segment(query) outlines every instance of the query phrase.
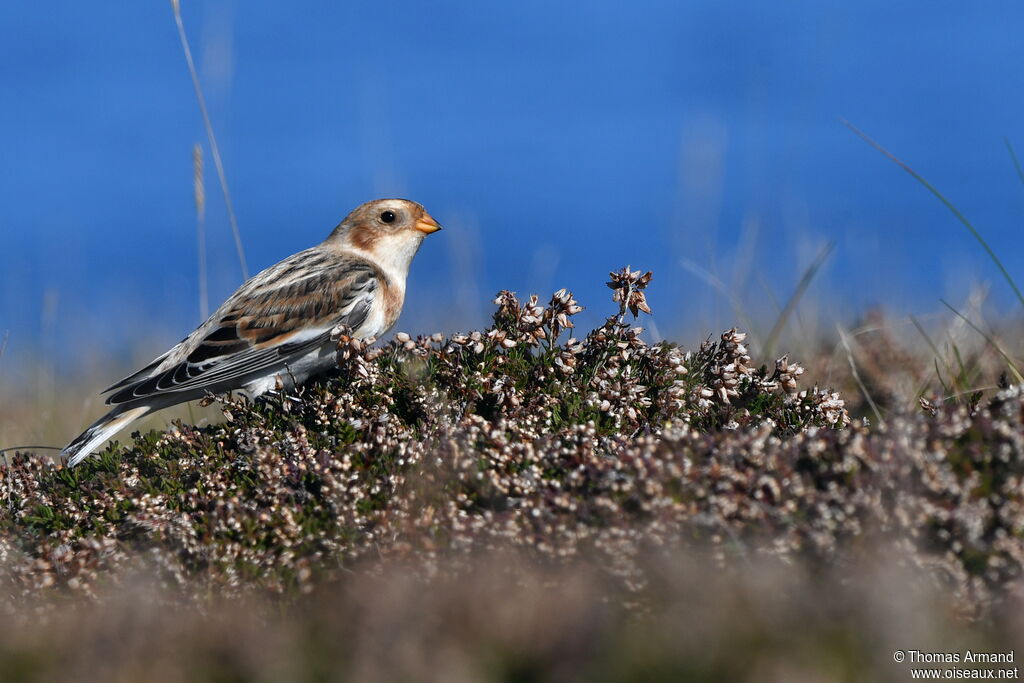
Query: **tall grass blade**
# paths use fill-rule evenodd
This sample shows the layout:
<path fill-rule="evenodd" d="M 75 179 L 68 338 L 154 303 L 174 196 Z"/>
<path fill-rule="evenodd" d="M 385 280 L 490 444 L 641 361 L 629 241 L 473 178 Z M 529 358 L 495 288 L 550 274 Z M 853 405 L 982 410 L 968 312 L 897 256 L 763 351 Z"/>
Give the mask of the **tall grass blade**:
<path fill-rule="evenodd" d="M 1009 153 L 1019 179 L 1024 183 L 1024 171 L 1012 145 L 1008 138 L 1004 138 L 1004 143 Z"/>
<path fill-rule="evenodd" d="M 921 324 L 914 315 L 910 315 L 909 318 L 913 325 L 926 342 L 933 354 L 933 362 L 940 385 L 943 387 L 944 394 L 950 394 L 949 389 L 943 379 L 939 369 L 938 362 L 941 355 L 937 347 Z M 922 396 L 928 385 L 927 380 L 924 385 L 917 393 L 918 397 Z"/>
<path fill-rule="evenodd" d="M 803 274 L 794 292 L 782 310 L 771 330 L 764 345 L 765 357 L 770 358 L 775 345 L 788 319 L 811 283 L 816 274 L 827 259 L 835 245 L 835 241 L 831 241 L 822 248 Z"/>
<path fill-rule="evenodd" d="M 952 348 L 959 372 L 954 379 L 956 386 L 963 390 L 967 390 L 972 383 L 971 374 L 965 365 L 957 344 L 953 343 Z"/>
<path fill-rule="evenodd" d="M 837 325 L 836 328 L 840 336 L 840 340 L 845 349 L 852 376 L 864 396 L 876 419 L 879 425 L 883 423 L 883 419 L 880 410 L 870 394 L 857 369 L 851 346 L 850 346 L 847 335 L 841 326 Z"/>
<path fill-rule="evenodd" d="M 1010 371 L 1014 376 L 1017 383 L 1024 383 L 1024 378 L 1019 369 L 1007 353 L 993 339 L 959 311 L 943 299 L 939 299 L 945 306 L 987 341 L 1003 358 L 1007 364 Z"/>
<path fill-rule="evenodd" d="M 948 396 L 953 392 L 943 379 L 941 372 L 938 365 L 938 359 L 937 357 L 933 359 L 934 365 L 938 380 L 940 384 L 943 388 L 944 396 Z"/>
<path fill-rule="evenodd" d="M 206 131 L 222 192 L 224 196 L 226 208 L 230 225 L 233 235 L 243 277 L 247 280 L 249 275 L 243 247 L 218 146 L 188 41 L 180 10 L 180 0 L 171 0 L 172 7 L 179 36 L 194 88 Z"/>
<path fill-rule="evenodd" d="M 970 222 L 947 198 L 925 179 L 906 164 L 873 139 L 845 119 L 841 119 L 842 123 L 854 133 L 903 169 L 941 201 L 968 230 L 985 250 L 990 258 L 1000 271 L 1016 295 L 1020 302 L 1024 307 L 1024 296 L 1003 264 L 996 254 L 977 230 Z"/>
<path fill-rule="evenodd" d="M 921 324 L 914 315 L 910 315 L 909 318 L 911 322 L 924 339 L 929 347 L 932 351 L 935 357 L 942 357 L 936 346 Z"/>

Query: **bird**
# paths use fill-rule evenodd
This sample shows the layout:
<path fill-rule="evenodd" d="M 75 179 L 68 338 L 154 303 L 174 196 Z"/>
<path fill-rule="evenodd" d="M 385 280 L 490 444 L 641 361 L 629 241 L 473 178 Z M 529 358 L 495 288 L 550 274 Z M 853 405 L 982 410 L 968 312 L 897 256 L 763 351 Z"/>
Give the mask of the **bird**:
<path fill-rule="evenodd" d="M 254 398 L 272 389 L 294 386 L 335 366 L 338 329 L 356 339 L 379 337 L 393 327 L 403 307 L 409 266 L 426 236 L 442 228 L 419 203 L 404 199 L 379 199 L 357 206 L 320 244 L 297 253 L 260 272 L 241 285 L 209 318 L 179 343 L 141 369 L 103 391 L 113 408 L 62 449 L 61 457 L 72 468 L 129 424 L 157 410 L 212 394 L 240 391 Z"/>

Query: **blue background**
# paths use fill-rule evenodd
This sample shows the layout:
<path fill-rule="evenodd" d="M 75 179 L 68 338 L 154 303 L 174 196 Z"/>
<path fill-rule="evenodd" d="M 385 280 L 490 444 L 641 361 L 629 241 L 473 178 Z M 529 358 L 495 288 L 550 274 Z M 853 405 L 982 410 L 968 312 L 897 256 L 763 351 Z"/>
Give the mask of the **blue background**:
<path fill-rule="evenodd" d="M 738 321 L 728 298 L 708 282 L 710 273 L 757 320 L 769 324 L 818 250 L 831 239 L 837 245 L 805 304 L 841 321 L 877 304 L 895 313 L 940 310 L 939 297 L 962 301 L 979 282 L 992 280 L 993 307 L 1010 312 L 1014 301 L 977 244 L 933 196 L 841 124 L 845 117 L 889 148 L 946 193 L 977 225 L 1019 280 L 1024 278 L 1024 254 L 1019 246 L 1024 193 L 1002 139 L 1024 146 L 1020 120 L 1024 103 L 1024 10 L 1019 2 L 839 3 L 812 1 L 579 2 L 184 2 L 183 13 L 210 106 L 252 272 L 317 242 L 354 206 L 376 196 L 406 196 L 422 202 L 447 229 L 428 239 L 414 264 L 401 329 L 416 333 L 476 325 L 487 316 L 494 291 L 542 292 L 570 286 L 595 318 L 609 312 L 606 271 L 628 263 L 656 271 L 650 297 L 660 331 L 692 341 Z M 192 87 L 167 1 L 108 3 L 59 1 L 0 4 L 0 205 L 0 335 L 9 331 L 11 348 L 72 357 L 83 347 L 161 350 L 199 322 L 191 148 L 200 141 L 206 153 L 211 307 L 240 285 L 241 277 Z"/>

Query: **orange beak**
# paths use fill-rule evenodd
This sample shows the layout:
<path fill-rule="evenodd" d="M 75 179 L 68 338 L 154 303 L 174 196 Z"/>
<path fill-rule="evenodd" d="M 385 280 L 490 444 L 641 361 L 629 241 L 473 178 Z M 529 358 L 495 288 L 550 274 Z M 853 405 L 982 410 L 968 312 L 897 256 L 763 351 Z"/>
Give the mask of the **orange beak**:
<path fill-rule="evenodd" d="M 435 219 L 425 212 L 422 217 L 418 219 L 414 225 L 414 228 L 425 234 L 430 234 L 439 230 L 441 230 L 441 226 L 437 223 Z"/>

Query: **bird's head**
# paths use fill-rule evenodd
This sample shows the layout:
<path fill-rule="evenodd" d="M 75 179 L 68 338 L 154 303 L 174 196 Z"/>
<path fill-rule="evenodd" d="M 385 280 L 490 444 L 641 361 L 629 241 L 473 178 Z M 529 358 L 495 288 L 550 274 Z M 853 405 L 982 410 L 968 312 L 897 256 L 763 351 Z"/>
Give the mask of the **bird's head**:
<path fill-rule="evenodd" d="M 424 237 L 442 228 L 419 203 L 404 199 L 379 199 L 362 204 L 356 208 L 338 225 L 326 240 L 326 244 L 365 255 L 389 270 L 396 270 L 406 272 Z"/>

